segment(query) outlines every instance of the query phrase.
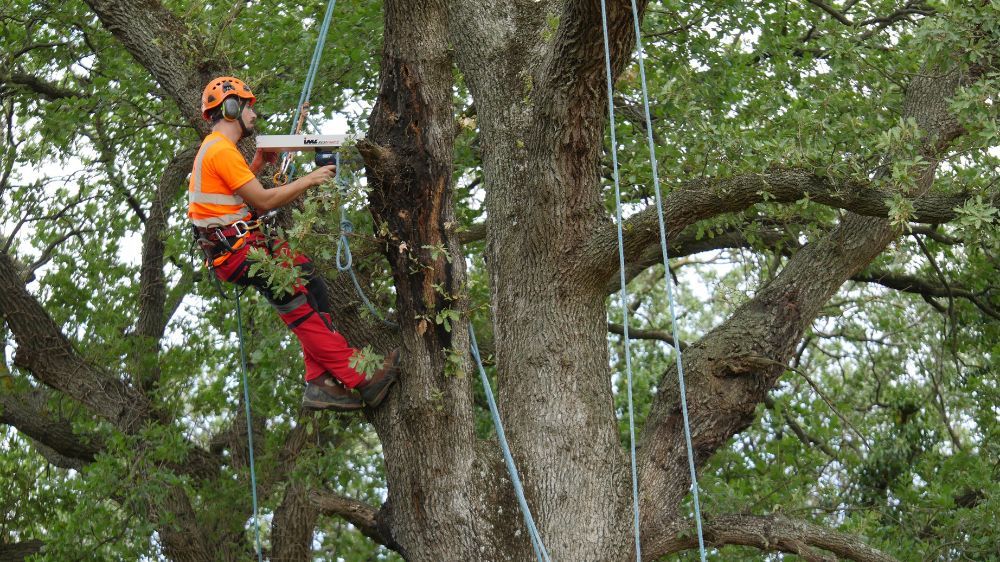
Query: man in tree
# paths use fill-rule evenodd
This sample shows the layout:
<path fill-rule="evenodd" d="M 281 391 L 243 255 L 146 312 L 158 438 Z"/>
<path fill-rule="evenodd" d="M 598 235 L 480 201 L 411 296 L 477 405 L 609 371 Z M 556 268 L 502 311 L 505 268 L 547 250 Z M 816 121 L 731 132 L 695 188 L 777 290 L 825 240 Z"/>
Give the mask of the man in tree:
<path fill-rule="evenodd" d="M 311 187 L 322 184 L 334 176 L 335 166 L 324 166 L 278 189 L 265 189 L 255 175 L 269 158 L 259 149 L 249 167 L 235 144 L 253 132 L 256 116 L 252 108 L 256 98 L 247 85 L 235 77 L 214 78 L 205 88 L 202 97 L 202 115 L 213 123 L 212 132 L 205 138 L 195 159 L 189 186 L 189 217 L 214 272 L 223 281 L 256 288 L 271 303 L 302 344 L 306 368 L 306 389 L 302 403 L 308 408 L 347 411 L 359 410 L 365 403 L 373 407 L 381 403 L 395 379 L 399 353 L 396 349 L 388 355 L 382 368 L 369 379 L 350 365 L 350 359 L 356 352 L 333 327 L 326 287 L 307 256 L 292 252 L 285 241 L 262 233 L 255 212 L 266 212 L 289 203 Z M 291 295 L 273 290 L 263 277 L 248 275 L 250 247 L 288 259 L 303 271 L 304 279 L 297 283 Z M 351 389 L 360 391 L 360 399 Z"/>

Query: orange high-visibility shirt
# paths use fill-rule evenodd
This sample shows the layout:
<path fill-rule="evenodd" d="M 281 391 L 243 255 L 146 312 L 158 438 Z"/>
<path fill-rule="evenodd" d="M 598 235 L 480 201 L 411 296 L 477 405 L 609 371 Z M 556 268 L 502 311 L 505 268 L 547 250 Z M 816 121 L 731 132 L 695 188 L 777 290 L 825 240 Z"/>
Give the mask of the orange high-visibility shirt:
<path fill-rule="evenodd" d="M 255 177 L 234 143 L 220 133 L 214 132 L 205 138 L 195 159 L 189 186 L 189 207 L 188 216 L 194 225 L 202 227 L 219 227 L 250 218 L 250 210 L 241 197 L 235 194 L 235 190 L 241 187 Z"/>

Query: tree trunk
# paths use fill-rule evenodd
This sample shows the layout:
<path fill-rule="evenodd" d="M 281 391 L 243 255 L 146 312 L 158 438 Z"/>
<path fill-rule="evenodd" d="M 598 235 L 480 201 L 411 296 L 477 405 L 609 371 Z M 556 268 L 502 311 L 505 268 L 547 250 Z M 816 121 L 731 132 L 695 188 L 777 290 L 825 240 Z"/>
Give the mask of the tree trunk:
<path fill-rule="evenodd" d="M 466 311 L 464 255 L 454 231 L 455 222 L 452 197 L 452 157 L 455 128 L 452 105 L 452 63 L 447 42 L 447 15 L 444 2 L 386 1 L 385 6 L 385 39 L 380 78 L 381 89 L 371 117 L 367 142 L 360 147 L 365 157 L 372 190 L 370 205 L 377 229 L 386 226 L 385 252 L 394 274 L 398 315 L 404 352 L 401 379 L 385 404 L 370 415 L 383 445 L 389 494 L 379 520 L 385 533 L 408 560 L 501 559 L 502 555 L 490 538 L 494 532 L 507 526 L 489 524 L 490 511 L 499 509 L 491 493 L 483 490 L 483 482 L 496 482 L 496 470 L 478 456 L 473 429 L 472 388 L 468 376 L 468 334 L 464 319 L 447 327 L 438 320 L 443 310 Z M 448 368 L 450 357 L 457 357 L 464 368 L 457 374 Z"/>
<path fill-rule="evenodd" d="M 594 230 L 608 224 L 598 178 L 606 109 L 604 59 L 599 3 L 523 3 L 509 8 L 517 14 L 487 13 L 489 9 L 472 2 L 454 4 L 452 34 L 459 65 L 476 100 L 481 138 L 486 207 L 489 213 L 486 262 L 490 277 L 496 348 L 498 403 L 542 538 L 553 560 L 618 560 L 631 553 L 630 481 L 627 460 L 621 447 L 613 405 L 607 344 L 604 284 L 587 269 L 581 253 Z M 628 2 L 608 3 L 612 62 L 616 76 L 622 69 L 634 44 Z M 510 560 L 530 559 L 530 551 L 523 549 Z M 548 27 L 556 14 L 559 27 Z"/>
<path fill-rule="evenodd" d="M 275 511 L 272 526 L 272 540 L 270 561 L 275 562 L 307 562 L 312 560 L 312 539 L 319 512 L 309 501 L 308 490 L 302 483 L 293 482 L 287 487 L 282 502 Z"/>

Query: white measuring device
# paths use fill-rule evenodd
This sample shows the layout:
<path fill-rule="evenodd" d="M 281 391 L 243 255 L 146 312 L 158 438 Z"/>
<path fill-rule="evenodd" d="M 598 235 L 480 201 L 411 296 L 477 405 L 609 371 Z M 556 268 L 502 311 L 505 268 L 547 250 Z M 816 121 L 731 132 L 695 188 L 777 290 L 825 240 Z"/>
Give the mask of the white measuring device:
<path fill-rule="evenodd" d="M 364 138 L 363 134 L 355 135 L 260 135 L 256 136 L 257 148 L 265 152 L 293 152 L 318 149 L 323 150 L 334 150 L 345 144 L 350 140 L 359 140 Z"/>
<path fill-rule="evenodd" d="M 317 166 L 325 166 L 333 164 L 338 161 L 336 151 L 349 141 L 364 139 L 364 134 L 341 135 L 257 135 L 256 140 L 258 149 L 264 152 L 286 153 L 277 173 L 275 173 L 273 178 L 276 185 L 282 185 L 288 181 L 287 174 L 291 160 L 290 153 L 310 150 L 314 150 L 316 154 L 314 161 Z"/>

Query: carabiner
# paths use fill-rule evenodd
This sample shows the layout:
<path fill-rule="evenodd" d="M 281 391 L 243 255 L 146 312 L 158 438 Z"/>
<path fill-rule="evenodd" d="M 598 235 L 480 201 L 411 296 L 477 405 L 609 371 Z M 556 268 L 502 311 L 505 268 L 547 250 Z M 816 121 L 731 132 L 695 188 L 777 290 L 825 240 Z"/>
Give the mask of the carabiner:
<path fill-rule="evenodd" d="M 242 238 L 247 235 L 251 227 L 246 222 L 242 220 L 238 220 L 230 225 L 235 231 L 235 233 L 238 238 Z"/>

